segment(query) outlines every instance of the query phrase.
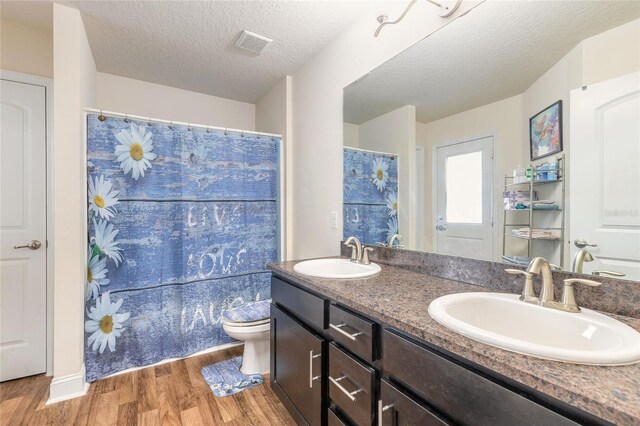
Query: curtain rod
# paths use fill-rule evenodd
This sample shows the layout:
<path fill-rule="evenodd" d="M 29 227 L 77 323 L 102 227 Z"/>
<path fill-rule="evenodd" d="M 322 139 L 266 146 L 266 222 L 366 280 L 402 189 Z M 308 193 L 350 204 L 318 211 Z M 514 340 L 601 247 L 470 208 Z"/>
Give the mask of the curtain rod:
<path fill-rule="evenodd" d="M 343 146 L 344 149 L 349 150 L 363 152 L 391 156 L 398 157 L 401 155 L 394 153 L 371 150 L 360 148 L 351 147 L 347 146 Z"/>
<path fill-rule="evenodd" d="M 83 111 L 90 113 L 97 113 L 105 116 L 120 117 L 128 119 L 143 120 L 149 122 L 163 123 L 173 125 L 181 125 L 191 127 L 229 132 L 229 131 L 243 134 L 247 134 L 261 136 L 282 138 L 282 134 L 269 133 L 221 127 L 190 123 L 177 121 L 173 121 L 155 118 L 122 113 L 117 112 L 107 111 L 100 109 L 85 107 Z"/>

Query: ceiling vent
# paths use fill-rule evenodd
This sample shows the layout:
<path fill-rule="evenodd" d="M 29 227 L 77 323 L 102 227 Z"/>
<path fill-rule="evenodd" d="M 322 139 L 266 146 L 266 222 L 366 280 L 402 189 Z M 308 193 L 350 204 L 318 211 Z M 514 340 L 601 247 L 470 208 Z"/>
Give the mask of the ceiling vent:
<path fill-rule="evenodd" d="M 262 36 L 247 30 L 243 30 L 235 44 L 235 46 L 239 48 L 250 52 L 258 55 L 262 53 L 266 48 L 273 40 L 264 36 Z"/>

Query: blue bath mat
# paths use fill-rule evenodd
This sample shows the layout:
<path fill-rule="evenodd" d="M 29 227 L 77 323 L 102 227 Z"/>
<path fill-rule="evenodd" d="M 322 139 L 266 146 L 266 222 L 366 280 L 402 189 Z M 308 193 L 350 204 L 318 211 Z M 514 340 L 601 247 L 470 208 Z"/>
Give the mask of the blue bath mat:
<path fill-rule="evenodd" d="M 242 356 L 238 356 L 221 362 L 206 366 L 201 369 L 202 374 L 205 380 L 210 387 L 216 397 L 222 397 L 232 395 L 246 389 L 265 382 L 261 374 L 244 375 L 240 370 L 242 362 Z"/>

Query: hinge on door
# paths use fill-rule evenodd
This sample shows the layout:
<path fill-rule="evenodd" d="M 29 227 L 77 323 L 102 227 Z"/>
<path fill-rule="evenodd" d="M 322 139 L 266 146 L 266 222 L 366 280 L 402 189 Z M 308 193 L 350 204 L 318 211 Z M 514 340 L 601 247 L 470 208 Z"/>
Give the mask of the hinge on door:
<path fill-rule="evenodd" d="M 491 221 L 491 227 L 495 226 L 494 225 L 494 219 L 492 216 Z"/>

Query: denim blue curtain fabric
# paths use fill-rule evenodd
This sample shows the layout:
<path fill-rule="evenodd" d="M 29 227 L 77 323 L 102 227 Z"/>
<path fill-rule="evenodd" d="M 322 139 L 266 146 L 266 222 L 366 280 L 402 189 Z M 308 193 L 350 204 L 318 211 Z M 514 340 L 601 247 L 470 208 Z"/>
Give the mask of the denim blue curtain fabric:
<path fill-rule="evenodd" d="M 398 156 L 356 149 L 344 148 L 343 169 L 344 182 L 343 187 L 343 208 L 344 238 L 355 236 L 363 242 L 369 244 L 386 243 L 394 234 L 398 233 Z"/>
<path fill-rule="evenodd" d="M 279 140 L 269 137 L 168 125 L 113 117 L 100 121 L 97 114 L 88 114 L 87 121 L 88 175 L 88 258 L 86 287 L 85 360 L 88 381 L 129 368 L 151 364 L 167 358 L 182 357 L 207 348 L 233 341 L 222 329 L 221 317 L 225 310 L 270 297 L 270 275 L 265 265 L 278 259 L 278 174 Z"/>

